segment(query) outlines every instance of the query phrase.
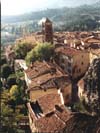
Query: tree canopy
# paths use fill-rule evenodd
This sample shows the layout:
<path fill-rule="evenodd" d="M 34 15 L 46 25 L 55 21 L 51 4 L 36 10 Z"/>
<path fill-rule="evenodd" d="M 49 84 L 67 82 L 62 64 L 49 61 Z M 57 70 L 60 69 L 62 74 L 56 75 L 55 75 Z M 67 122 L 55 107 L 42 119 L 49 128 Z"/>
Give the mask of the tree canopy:
<path fill-rule="evenodd" d="M 36 45 L 34 49 L 33 49 L 29 52 L 28 53 L 26 57 L 26 61 L 28 65 L 29 64 L 34 61 L 38 60 L 42 61 L 40 60 L 46 60 L 46 61 L 50 60 L 51 57 L 53 57 L 54 51 L 54 46 L 51 44 L 46 42 L 44 43 L 40 43 Z"/>
<path fill-rule="evenodd" d="M 30 43 L 26 42 L 22 41 L 24 42 L 21 42 L 17 44 L 16 44 L 15 48 L 15 52 L 16 58 L 20 59 L 24 59 L 27 54 L 33 47 L 34 46 Z"/>
<path fill-rule="evenodd" d="M 6 78 L 7 80 L 8 76 L 12 73 L 11 67 L 7 64 L 4 64 L 1 68 L 1 74 L 2 78 Z"/>

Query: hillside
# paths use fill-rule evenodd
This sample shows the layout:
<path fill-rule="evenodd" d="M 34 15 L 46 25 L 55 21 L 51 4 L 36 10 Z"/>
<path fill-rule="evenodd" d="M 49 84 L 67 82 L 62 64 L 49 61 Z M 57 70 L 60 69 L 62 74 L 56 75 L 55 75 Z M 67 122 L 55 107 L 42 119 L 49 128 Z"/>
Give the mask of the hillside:
<path fill-rule="evenodd" d="M 100 81 L 100 70 L 99 72 L 100 64 L 100 58 L 96 58 L 98 59 L 94 59 L 89 68 L 84 77 L 85 87 L 85 94 L 87 91 L 87 97 L 88 101 L 87 103 L 89 108 L 93 113 L 93 111 L 98 114 L 100 114 L 100 106 L 99 102 L 100 98 L 100 89 L 99 91 L 100 87 L 100 83 L 99 85 Z"/>
<path fill-rule="evenodd" d="M 31 32 L 39 31 L 41 28 L 39 24 L 39 22 L 42 18 L 47 17 L 52 20 L 54 29 L 56 31 L 87 31 L 96 30 L 100 30 L 100 2 L 90 5 L 83 5 L 78 7 L 70 8 L 66 7 L 60 8 L 50 9 L 34 12 L 29 13 L 18 16 L 3 16 L 1 19 L 2 26 L 1 27 L 1 31 L 3 32 L 7 32 L 11 34 L 20 35 L 28 33 L 33 33 Z M 2 42 L 4 42 L 3 40 Z"/>
<path fill-rule="evenodd" d="M 73 8 L 67 8 L 65 3 L 65 7 L 61 8 L 56 8 L 44 10 L 40 11 L 34 12 L 29 13 L 17 16 L 2 16 L 2 23 L 13 23 L 26 21 L 33 20 L 33 21 L 35 20 L 39 20 L 43 17 L 48 17 L 54 21 L 60 21 L 62 17 L 62 21 L 66 21 L 65 20 L 67 21 L 69 19 L 74 20 L 75 17 L 78 17 L 85 14 L 86 15 L 90 15 L 92 17 L 98 16 L 100 19 L 100 1 L 96 3 L 91 5 L 85 5 Z"/>

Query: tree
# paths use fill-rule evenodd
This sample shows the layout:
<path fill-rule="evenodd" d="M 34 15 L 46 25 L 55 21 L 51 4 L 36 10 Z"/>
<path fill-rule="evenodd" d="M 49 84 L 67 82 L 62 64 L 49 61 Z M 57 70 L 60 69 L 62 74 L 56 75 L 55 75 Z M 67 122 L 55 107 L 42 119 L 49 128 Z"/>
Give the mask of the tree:
<path fill-rule="evenodd" d="M 3 133 L 19 133 L 19 131 L 23 133 L 23 130 L 20 131 L 18 125 L 19 120 L 20 122 L 20 117 L 23 117 L 23 115 L 13 111 L 13 109 L 8 105 L 4 103 L 1 103 L 1 110 L 0 121 L 1 119 L 0 127 L 0 131 Z"/>
<path fill-rule="evenodd" d="M 16 80 L 17 78 L 15 74 L 11 75 L 7 78 L 7 84 L 9 88 L 13 85 L 17 84 L 16 83 Z"/>
<path fill-rule="evenodd" d="M 19 90 L 17 85 L 13 85 L 10 90 L 10 92 L 9 92 L 12 99 L 16 100 L 20 94 L 19 95 Z"/>
<path fill-rule="evenodd" d="M 24 82 L 20 80 L 19 79 L 19 84 L 17 85 L 12 85 L 11 89 L 10 87 L 10 92 L 9 90 L 11 100 L 13 100 L 14 101 L 16 105 L 26 103 L 27 98 L 25 93 Z"/>
<path fill-rule="evenodd" d="M 37 59 L 36 53 L 33 48 L 31 51 L 27 53 L 27 55 L 25 59 L 26 60 L 26 64 L 29 65 L 29 64 Z"/>
<path fill-rule="evenodd" d="M 22 41 L 24 42 L 21 42 L 17 44 L 16 44 L 15 48 L 15 52 L 16 58 L 20 59 L 24 59 L 27 54 L 27 52 L 29 52 L 33 47 L 34 46 L 30 43 L 26 42 Z"/>
<path fill-rule="evenodd" d="M 1 68 L 1 77 L 7 79 L 10 74 L 12 74 L 12 72 L 10 66 L 6 64 L 4 64 Z"/>
<path fill-rule="evenodd" d="M 0 63 L 0 65 L 3 65 L 7 63 L 6 58 L 7 57 L 1 56 Z"/>
<path fill-rule="evenodd" d="M 43 61 L 41 60 L 46 60 L 46 61 L 50 60 L 51 57 L 53 57 L 54 51 L 54 46 L 52 44 L 45 42 L 46 43 L 41 43 L 37 44 L 37 47 L 36 45 L 34 49 L 33 49 L 27 54 L 26 59 L 27 64 L 29 64 L 34 61 L 38 60 Z"/>

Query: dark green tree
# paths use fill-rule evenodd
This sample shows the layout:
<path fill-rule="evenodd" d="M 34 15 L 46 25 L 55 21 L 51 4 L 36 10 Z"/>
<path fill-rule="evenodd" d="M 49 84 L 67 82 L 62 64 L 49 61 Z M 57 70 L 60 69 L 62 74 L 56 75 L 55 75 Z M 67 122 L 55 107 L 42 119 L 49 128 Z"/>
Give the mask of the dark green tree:
<path fill-rule="evenodd" d="M 34 61 L 39 60 L 39 61 L 46 60 L 46 61 L 50 60 L 51 56 L 52 58 L 54 54 L 54 46 L 52 44 L 45 42 L 46 43 L 41 43 L 37 44 L 37 47 L 36 45 L 34 49 L 33 49 L 27 54 L 26 59 L 27 64 L 29 64 Z"/>
<path fill-rule="evenodd" d="M 4 64 L 1 68 L 1 77 L 7 79 L 10 74 L 12 74 L 12 71 L 10 66 L 6 64 Z"/>
<path fill-rule="evenodd" d="M 17 78 L 15 74 L 11 75 L 7 78 L 7 84 L 9 88 L 13 85 L 18 84 L 16 82 Z"/>
<path fill-rule="evenodd" d="M 24 42 L 21 42 L 17 44 L 16 44 L 15 48 L 15 52 L 16 58 L 20 59 L 24 59 L 29 51 L 33 48 L 33 45 L 30 43 L 26 42 L 22 41 Z"/>

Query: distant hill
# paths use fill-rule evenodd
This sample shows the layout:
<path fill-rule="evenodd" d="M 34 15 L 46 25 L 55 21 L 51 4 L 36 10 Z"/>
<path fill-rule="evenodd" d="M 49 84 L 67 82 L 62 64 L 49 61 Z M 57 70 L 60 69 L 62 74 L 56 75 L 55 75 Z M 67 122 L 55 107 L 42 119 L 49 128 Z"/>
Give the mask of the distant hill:
<path fill-rule="evenodd" d="M 62 22 L 63 21 L 67 20 L 66 21 L 69 19 L 73 21 L 73 19 L 76 19 L 74 18 L 78 19 L 76 17 L 80 17 L 83 14 L 89 15 L 96 16 L 96 15 L 100 17 L 100 1 L 96 3 L 91 5 L 85 5 L 73 8 L 68 8 L 66 7 L 53 9 L 41 10 L 43 11 L 32 12 L 30 13 L 17 16 L 2 16 L 1 19 L 2 23 L 13 23 L 27 21 L 31 20 L 35 21 L 33 20 L 38 20 L 42 18 L 43 17 L 48 17 L 54 21 L 61 21 L 62 18 Z"/>
<path fill-rule="evenodd" d="M 1 31 L 6 32 L 10 32 L 8 33 L 19 35 L 23 34 L 23 30 L 25 34 L 26 33 L 32 33 L 32 32 L 41 30 L 39 25 L 38 24 L 40 20 L 44 17 L 48 17 L 53 22 L 53 26 L 55 31 L 85 31 L 96 30 L 100 30 L 100 1 L 96 3 L 91 5 L 84 5 L 72 8 L 64 7 L 62 8 L 48 9 L 40 11 L 34 12 L 29 13 L 17 16 L 5 16 L 1 17 L 1 22 L 2 24 Z"/>

